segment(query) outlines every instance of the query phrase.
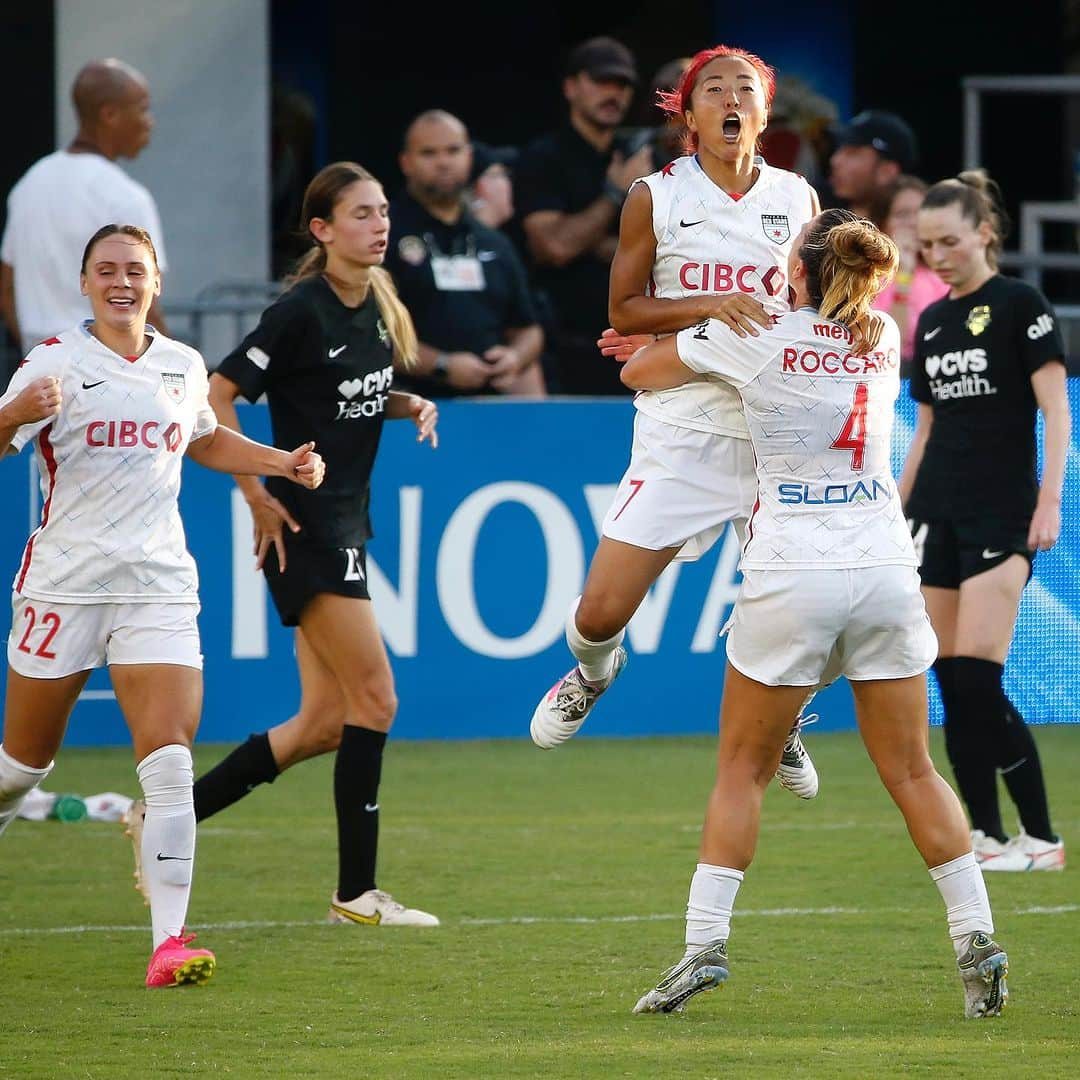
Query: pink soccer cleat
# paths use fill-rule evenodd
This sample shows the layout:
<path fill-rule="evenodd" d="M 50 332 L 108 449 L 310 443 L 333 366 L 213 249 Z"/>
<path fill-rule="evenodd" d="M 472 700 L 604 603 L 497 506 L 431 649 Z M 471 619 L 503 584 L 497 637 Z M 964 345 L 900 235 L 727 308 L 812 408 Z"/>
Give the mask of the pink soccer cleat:
<path fill-rule="evenodd" d="M 186 946 L 196 938 L 194 934 L 184 934 L 183 929 L 180 935 L 169 937 L 155 950 L 148 964 L 145 986 L 155 988 L 205 984 L 213 975 L 216 965 L 216 959 L 213 953 L 206 949 L 191 949 Z"/>

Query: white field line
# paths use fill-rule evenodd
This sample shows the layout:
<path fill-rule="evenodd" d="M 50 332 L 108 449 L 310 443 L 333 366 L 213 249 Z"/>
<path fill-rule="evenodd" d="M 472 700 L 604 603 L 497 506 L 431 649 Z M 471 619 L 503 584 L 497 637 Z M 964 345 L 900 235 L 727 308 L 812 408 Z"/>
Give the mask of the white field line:
<path fill-rule="evenodd" d="M 493 927 L 515 925 L 600 925 L 684 920 L 683 913 L 655 913 L 588 917 L 513 916 L 497 918 L 460 918 L 449 923 L 465 927 Z M 845 907 L 800 908 L 736 909 L 734 919 L 761 917 L 773 918 L 895 914 L 911 914 L 912 908 L 886 908 L 868 909 Z M 0 928 L 0 936 L 40 936 L 65 934 L 146 932 L 150 929 L 147 923 L 130 925 L 101 925 Z M 296 920 L 292 921 L 228 921 L 198 925 L 192 924 L 189 929 L 200 931 L 268 930 L 333 926 L 322 920 Z M 1080 903 L 1055 906 L 1037 906 L 1014 910 L 1010 913 L 1015 916 L 1067 914 L 1080 911 Z"/>

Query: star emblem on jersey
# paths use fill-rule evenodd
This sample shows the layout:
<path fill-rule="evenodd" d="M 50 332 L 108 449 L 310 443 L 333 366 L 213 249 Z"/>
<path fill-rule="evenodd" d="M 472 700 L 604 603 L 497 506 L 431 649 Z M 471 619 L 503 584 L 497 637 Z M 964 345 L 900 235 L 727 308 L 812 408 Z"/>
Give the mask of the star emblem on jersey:
<path fill-rule="evenodd" d="M 973 336 L 978 336 L 985 330 L 990 323 L 991 319 L 991 309 L 989 305 L 977 305 L 971 309 L 965 321 L 965 325 Z"/>
<path fill-rule="evenodd" d="M 778 245 L 784 245 L 790 238 L 790 223 L 787 215 L 779 214 L 761 214 L 761 220 L 763 232 L 768 239 Z"/>
<path fill-rule="evenodd" d="M 170 399 L 177 403 L 183 402 L 186 396 L 186 388 L 185 377 L 183 373 L 162 372 L 161 376 L 165 390 Z"/>
<path fill-rule="evenodd" d="M 356 396 L 363 389 L 363 380 L 360 378 L 352 378 L 354 379 L 344 381 L 338 385 L 338 389 L 345 398 L 350 399 Z"/>

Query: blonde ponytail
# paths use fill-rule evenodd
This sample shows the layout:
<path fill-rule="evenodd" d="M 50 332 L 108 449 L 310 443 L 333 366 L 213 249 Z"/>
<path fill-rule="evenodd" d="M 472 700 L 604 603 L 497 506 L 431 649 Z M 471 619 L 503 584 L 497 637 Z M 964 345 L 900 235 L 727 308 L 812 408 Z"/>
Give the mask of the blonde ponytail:
<path fill-rule="evenodd" d="M 377 305 L 392 342 L 395 359 L 408 371 L 415 366 L 418 353 L 418 339 L 412 317 L 398 295 L 390 272 L 380 267 L 371 267 L 370 272 L 370 281 Z"/>

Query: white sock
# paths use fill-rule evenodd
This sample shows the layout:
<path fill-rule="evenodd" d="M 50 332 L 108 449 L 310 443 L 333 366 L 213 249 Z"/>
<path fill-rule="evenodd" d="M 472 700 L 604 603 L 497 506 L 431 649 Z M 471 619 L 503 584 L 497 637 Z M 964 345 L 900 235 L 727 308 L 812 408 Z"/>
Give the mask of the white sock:
<path fill-rule="evenodd" d="M 608 678 L 613 670 L 615 650 L 625 637 L 625 628 L 621 630 L 613 637 L 601 642 L 593 642 L 582 636 L 576 625 L 576 612 L 581 599 L 580 595 L 572 603 L 566 623 L 566 639 L 569 649 L 576 658 L 583 677 L 590 682 L 601 682 Z"/>
<path fill-rule="evenodd" d="M 730 932 L 730 925 L 735 898 L 744 877 L 743 871 L 730 868 L 699 863 L 691 881 L 687 910 L 685 941 L 686 947 L 685 958 L 718 941 L 726 941 Z"/>
<path fill-rule="evenodd" d="M 939 889 L 946 906 L 949 933 L 958 956 L 962 951 L 963 940 L 975 932 L 993 933 L 994 927 L 990 905 L 981 869 L 977 864 L 973 851 L 930 869 L 929 874 Z"/>
<path fill-rule="evenodd" d="M 53 762 L 41 769 L 25 765 L 10 756 L 0 743 L 0 835 L 16 816 L 20 806 L 28 793 L 41 783 L 53 768 Z"/>
<path fill-rule="evenodd" d="M 168 937 L 180 935 L 185 922 L 190 894 L 195 846 L 196 822 L 193 797 L 193 765 L 190 751 L 182 745 L 173 744 L 159 748 L 138 763 L 137 770 L 146 805 L 141 851 L 143 877 L 149 890 L 154 946 L 156 950 Z"/>

